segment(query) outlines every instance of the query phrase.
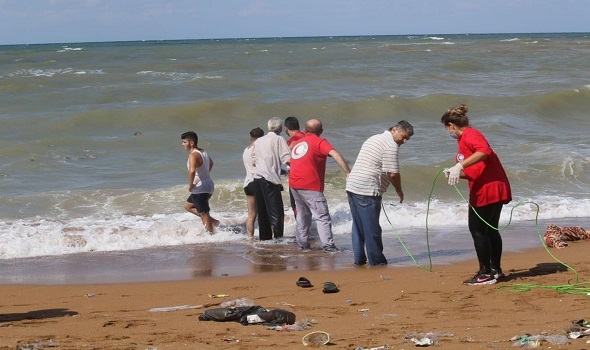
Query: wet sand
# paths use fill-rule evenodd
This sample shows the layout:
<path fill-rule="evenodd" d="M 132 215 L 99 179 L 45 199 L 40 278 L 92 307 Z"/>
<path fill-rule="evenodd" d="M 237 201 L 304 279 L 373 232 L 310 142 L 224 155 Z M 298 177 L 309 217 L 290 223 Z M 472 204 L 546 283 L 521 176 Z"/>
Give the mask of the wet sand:
<path fill-rule="evenodd" d="M 331 334 L 330 349 L 348 349 L 377 347 L 387 345 L 392 349 L 408 349 L 416 347 L 409 338 L 430 332 L 437 335 L 437 347 L 452 349 L 512 348 L 512 337 L 526 334 L 565 335 L 565 329 L 573 321 L 589 318 L 590 296 L 557 292 L 556 287 L 589 280 L 590 268 L 590 241 L 578 241 L 563 249 L 549 249 L 555 257 L 571 267 L 575 272 L 558 262 L 543 248 L 504 253 L 503 265 L 507 278 L 498 284 L 486 286 L 464 286 L 461 281 L 472 276 L 478 266 L 475 260 L 470 260 L 436 266 L 430 271 L 416 267 L 392 265 L 380 268 L 324 268 L 271 271 L 264 273 L 253 271 L 243 275 L 210 275 L 186 280 L 172 281 L 110 283 L 90 283 L 90 277 L 79 284 L 36 285 L 18 284 L 0 286 L 0 349 L 55 347 L 61 349 L 249 349 L 270 348 L 303 349 L 301 338 L 310 331 L 323 331 Z M 298 321 L 313 325 L 312 329 L 285 331 L 271 330 L 262 325 L 245 326 L 235 322 L 199 322 L 198 317 L 205 309 L 216 307 L 222 302 L 242 297 L 250 298 L 258 305 L 269 309 L 280 308 L 294 313 Z M 562 349 L 587 349 L 586 338 L 573 339 L 569 345 L 541 344 L 541 348 Z M 153 308 L 173 307 L 184 305 L 206 307 L 163 312 L 149 312 Z M 337 294 L 322 293 L 323 282 L 332 281 L 341 289 Z M 313 288 L 296 287 L 296 281 L 303 276 L 311 280 Z M 515 292 L 514 286 L 531 284 L 547 287 Z M 227 294 L 227 298 L 211 299 L 209 294 Z M 166 271 L 154 270 L 154 275 L 166 275 Z"/>
<path fill-rule="evenodd" d="M 213 277 L 254 275 L 262 273 L 285 271 L 327 271 L 352 269 L 353 257 L 350 234 L 334 236 L 336 244 L 342 251 L 336 254 L 326 254 L 321 251 L 318 237 L 312 240 L 313 252 L 299 253 L 293 237 L 286 237 L 285 241 L 278 244 L 271 241 L 248 243 L 245 238 L 240 241 L 194 245 L 186 245 L 131 251 L 107 252 L 94 252 L 68 255 L 4 260 L 0 262 L 0 285 L 13 284 L 79 284 L 145 282 L 200 279 Z M 475 258 L 473 243 L 466 227 L 430 229 L 427 237 L 425 228 L 400 229 L 393 235 L 390 228 L 384 226 L 384 253 L 391 267 L 407 267 L 420 265 L 429 269 L 431 264 L 440 265 L 460 262 Z M 517 252 L 536 247 L 543 247 L 534 221 L 513 223 L 502 233 L 504 244 L 504 252 Z M 538 226 L 541 236 L 548 224 L 589 227 L 590 223 L 580 218 L 539 221 Z"/>

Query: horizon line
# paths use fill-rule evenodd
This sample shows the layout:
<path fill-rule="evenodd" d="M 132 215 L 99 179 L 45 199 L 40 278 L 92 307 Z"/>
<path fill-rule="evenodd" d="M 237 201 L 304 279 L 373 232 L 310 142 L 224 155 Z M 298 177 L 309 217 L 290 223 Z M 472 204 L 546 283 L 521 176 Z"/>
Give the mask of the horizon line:
<path fill-rule="evenodd" d="M 369 34 L 347 35 L 327 35 L 305 36 L 285 36 L 251 37 L 236 37 L 214 38 L 202 38 L 198 39 L 194 38 L 174 39 L 146 39 L 124 40 L 87 41 L 57 42 L 24 43 L 4 44 L 0 44 L 0 47 L 5 46 L 21 46 L 44 45 L 86 44 L 123 43 L 139 42 L 190 41 L 212 41 L 235 40 L 254 40 L 277 39 L 290 39 L 313 38 L 335 38 L 358 37 L 392 37 L 396 36 L 401 37 L 415 36 L 460 35 L 512 35 L 533 34 L 537 35 L 548 34 L 590 34 L 590 32 L 576 31 L 571 32 L 510 32 L 482 33 L 475 32 L 469 33 L 430 33 L 398 34 Z"/>

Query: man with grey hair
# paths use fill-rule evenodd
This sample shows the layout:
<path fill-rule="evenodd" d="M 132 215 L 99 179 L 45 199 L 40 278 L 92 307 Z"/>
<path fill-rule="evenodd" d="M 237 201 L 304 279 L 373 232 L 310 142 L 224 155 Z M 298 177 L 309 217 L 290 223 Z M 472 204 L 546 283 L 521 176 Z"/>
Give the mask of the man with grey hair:
<path fill-rule="evenodd" d="M 273 238 L 279 238 L 283 237 L 284 224 L 284 210 L 282 196 L 281 192 L 283 188 L 281 181 L 281 166 L 290 162 L 290 151 L 284 138 L 279 135 L 284 127 L 281 118 L 275 117 L 269 120 L 267 124 L 268 128 L 268 133 L 264 136 L 257 139 L 254 143 L 254 180 L 256 192 L 255 196 L 258 215 L 259 237 L 260 240 L 269 240 Z"/>
<path fill-rule="evenodd" d="M 400 203 L 404 201 L 404 194 L 402 190 L 398 156 L 399 147 L 409 140 L 414 133 L 412 125 L 406 121 L 402 120 L 381 134 L 374 135 L 366 140 L 362 146 L 346 183 L 346 190 L 352 218 L 352 244 L 354 255 L 354 264 L 359 267 L 368 263 L 372 266 L 387 265 L 387 260 L 383 254 L 382 231 L 379 221 L 381 208 L 382 196 L 391 183 L 394 187 L 400 199 Z"/>

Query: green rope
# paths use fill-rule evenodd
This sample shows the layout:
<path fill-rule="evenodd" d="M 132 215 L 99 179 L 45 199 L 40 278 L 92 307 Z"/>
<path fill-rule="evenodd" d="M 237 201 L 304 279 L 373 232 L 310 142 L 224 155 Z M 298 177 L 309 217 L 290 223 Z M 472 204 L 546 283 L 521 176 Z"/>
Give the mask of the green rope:
<path fill-rule="evenodd" d="M 399 235 L 391 222 L 383 205 L 382 203 L 382 208 L 386 218 L 396 236 L 404 249 L 408 255 L 412 260 L 417 267 L 426 270 L 430 272 L 432 272 L 432 263 L 431 259 L 430 246 L 428 240 L 428 232 L 427 235 L 427 240 L 428 254 L 430 261 L 430 268 L 428 269 L 419 264 L 412 254 L 409 251 Z"/>
<path fill-rule="evenodd" d="M 536 206 L 535 223 L 535 228 L 542 245 L 550 256 L 557 262 L 564 266 L 575 274 L 575 282 L 566 285 L 546 286 L 535 284 L 515 284 L 508 286 L 499 286 L 498 289 L 516 292 L 526 292 L 536 288 L 543 289 L 551 289 L 560 293 L 590 296 L 590 287 L 586 287 L 590 282 L 585 282 L 579 283 L 579 275 L 576 270 L 553 255 L 547 246 L 539 229 L 538 218 L 540 210 L 540 206 L 536 203 L 531 201 L 521 201 L 511 208 L 508 224 L 501 228 L 494 227 L 481 217 L 477 211 L 473 208 L 458 187 L 454 185 L 455 189 L 462 199 L 468 204 L 470 208 L 486 225 L 495 230 L 502 231 L 510 226 L 512 222 L 513 213 L 516 208 L 525 205 L 530 204 Z M 440 169 L 433 180 L 431 189 L 428 198 L 426 217 L 426 241 L 429 260 L 429 267 L 428 269 L 420 265 L 409 251 L 405 245 L 391 222 L 383 205 L 382 207 L 387 220 L 396 236 L 404 249 L 417 267 L 432 272 L 432 260 L 429 239 L 429 230 L 428 221 L 432 197 L 437 179 L 445 169 Z"/>

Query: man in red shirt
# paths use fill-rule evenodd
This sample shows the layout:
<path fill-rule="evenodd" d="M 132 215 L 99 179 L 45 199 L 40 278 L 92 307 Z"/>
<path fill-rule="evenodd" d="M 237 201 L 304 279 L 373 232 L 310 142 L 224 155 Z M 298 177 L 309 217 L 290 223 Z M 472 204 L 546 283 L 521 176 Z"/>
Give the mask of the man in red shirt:
<path fill-rule="evenodd" d="M 286 133 L 289 137 L 287 141 L 287 145 L 289 146 L 289 149 L 292 149 L 296 142 L 305 136 L 305 133 L 300 131 L 300 125 L 298 119 L 294 116 L 290 116 L 285 119 L 284 124 L 284 129 Z M 292 209 L 295 217 L 297 216 L 297 211 L 296 206 L 293 195 L 291 189 L 289 189 L 290 203 Z"/>
<path fill-rule="evenodd" d="M 334 252 L 338 251 L 334 244 L 332 233 L 331 219 L 326 199 L 323 192 L 327 156 L 331 156 L 348 176 L 350 170 L 345 160 L 326 139 L 319 137 L 323 131 L 321 122 L 315 118 L 306 122 L 305 129 L 306 133 L 292 148 L 291 153 L 292 157 L 290 167 L 289 186 L 292 192 L 298 211 L 296 218 L 296 240 L 300 250 L 305 252 L 311 248 L 308 241 L 312 216 L 316 221 L 318 234 L 322 243 L 324 252 Z"/>

